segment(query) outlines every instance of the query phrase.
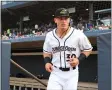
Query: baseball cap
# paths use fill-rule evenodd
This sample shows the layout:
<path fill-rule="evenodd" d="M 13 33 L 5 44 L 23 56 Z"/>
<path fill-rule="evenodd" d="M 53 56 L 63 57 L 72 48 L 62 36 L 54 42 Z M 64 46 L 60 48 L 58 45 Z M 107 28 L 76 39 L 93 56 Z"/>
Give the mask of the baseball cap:
<path fill-rule="evenodd" d="M 69 12 L 67 9 L 63 8 L 58 8 L 60 9 L 57 9 L 55 13 L 55 17 L 61 17 L 65 16 L 66 17 L 70 17 Z"/>

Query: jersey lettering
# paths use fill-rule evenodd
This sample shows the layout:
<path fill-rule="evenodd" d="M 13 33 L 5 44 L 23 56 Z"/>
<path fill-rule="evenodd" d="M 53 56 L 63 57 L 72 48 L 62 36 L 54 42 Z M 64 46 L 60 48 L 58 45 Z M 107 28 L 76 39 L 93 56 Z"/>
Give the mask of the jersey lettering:
<path fill-rule="evenodd" d="M 54 47 L 53 46 L 52 51 L 56 53 L 56 52 L 65 51 L 76 51 L 76 48 L 67 46 L 57 46 L 59 47 Z"/>

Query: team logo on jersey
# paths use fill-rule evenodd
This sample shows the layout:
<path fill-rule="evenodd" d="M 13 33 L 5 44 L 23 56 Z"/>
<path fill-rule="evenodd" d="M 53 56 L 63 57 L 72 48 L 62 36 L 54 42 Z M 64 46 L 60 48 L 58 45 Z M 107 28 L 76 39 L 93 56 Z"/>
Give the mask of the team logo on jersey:
<path fill-rule="evenodd" d="M 54 47 L 53 46 L 52 51 L 56 53 L 56 52 L 65 51 L 76 51 L 76 48 L 72 47 L 64 46 L 57 46 L 59 47 Z"/>

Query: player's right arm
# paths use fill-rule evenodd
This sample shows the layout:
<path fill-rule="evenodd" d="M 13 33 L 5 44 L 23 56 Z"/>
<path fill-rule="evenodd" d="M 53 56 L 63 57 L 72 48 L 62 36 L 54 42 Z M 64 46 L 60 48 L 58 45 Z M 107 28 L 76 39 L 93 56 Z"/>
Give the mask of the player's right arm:
<path fill-rule="evenodd" d="M 51 35 L 47 34 L 45 40 L 43 47 L 43 54 L 45 65 L 45 67 L 46 71 L 51 72 L 52 72 L 52 65 L 51 61 L 52 49 L 50 45 L 50 36 Z"/>
<path fill-rule="evenodd" d="M 52 54 L 43 52 L 44 61 L 45 63 L 45 67 L 46 71 L 51 72 L 52 72 L 52 68 L 51 59 L 51 55 Z"/>

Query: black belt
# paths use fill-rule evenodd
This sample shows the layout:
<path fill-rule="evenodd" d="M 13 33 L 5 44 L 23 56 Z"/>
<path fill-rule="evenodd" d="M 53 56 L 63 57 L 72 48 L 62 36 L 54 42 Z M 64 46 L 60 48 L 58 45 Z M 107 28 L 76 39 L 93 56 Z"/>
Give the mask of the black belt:
<path fill-rule="evenodd" d="M 70 68 L 65 68 L 59 67 L 60 70 L 65 71 L 70 71 Z M 76 67 L 71 67 L 74 69 L 72 70 L 76 69 Z M 57 66 L 53 66 L 56 67 L 57 69 Z"/>

